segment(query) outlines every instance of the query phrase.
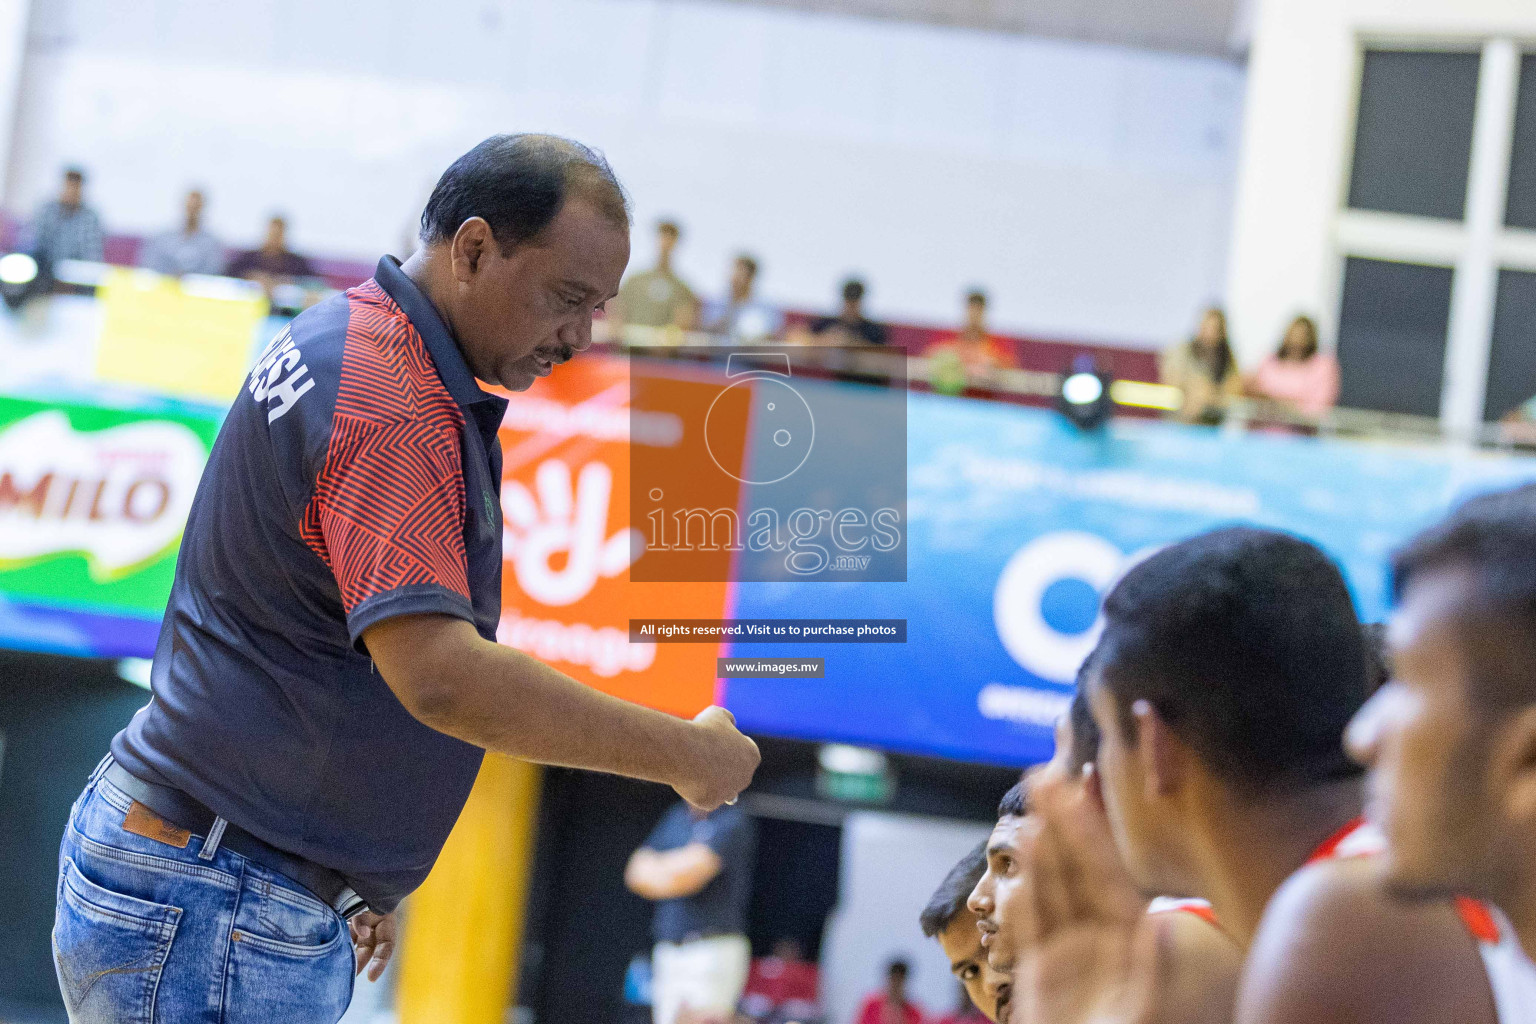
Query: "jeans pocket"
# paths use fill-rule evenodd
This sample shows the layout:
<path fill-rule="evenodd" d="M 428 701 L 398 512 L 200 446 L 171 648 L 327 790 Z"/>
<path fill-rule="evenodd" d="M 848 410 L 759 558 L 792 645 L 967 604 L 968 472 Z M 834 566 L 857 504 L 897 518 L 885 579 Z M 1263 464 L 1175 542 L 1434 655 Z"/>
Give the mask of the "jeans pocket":
<path fill-rule="evenodd" d="M 249 874 L 241 894 L 231 941 L 224 1024 L 333 1024 L 342 1016 L 351 1000 L 354 962 L 349 930 L 338 914 L 314 897 Z"/>
<path fill-rule="evenodd" d="M 256 911 L 254 926 L 250 926 L 249 913 L 240 914 L 241 921 L 248 926 L 243 930 L 259 940 L 266 940 L 294 951 L 296 955 L 324 952 L 348 930 L 335 910 L 307 892 L 266 879 L 248 877 L 248 892 L 242 899 L 242 910 L 248 911 L 253 905 Z"/>
<path fill-rule="evenodd" d="M 156 990 L 183 911 L 115 892 L 87 879 L 72 858 L 65 857 L 61 866 L 53 941 L 56 969 L 71 1021 L 77 1024 L 109 1020 L 115 1024 L 152 1024 Z"/>

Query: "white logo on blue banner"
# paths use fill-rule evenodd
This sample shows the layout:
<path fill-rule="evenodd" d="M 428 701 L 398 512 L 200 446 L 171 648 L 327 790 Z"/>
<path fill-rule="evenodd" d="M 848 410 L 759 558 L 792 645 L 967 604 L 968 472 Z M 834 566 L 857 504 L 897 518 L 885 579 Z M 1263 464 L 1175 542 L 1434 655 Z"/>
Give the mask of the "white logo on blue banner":
<path fill-rule="evenodd" d="M 993 609 L 998 638 L 1016 663 L 1044 681 L 1072 684 L 1079 667 L 1096 644 L 1103 627 L 1100 604 L 1112 585 L 1131 567 L 1158 549 L 1152 546 L 1128 556 L 1115 545 L 1097 535 L 1079 531 L 1057 531 L 1041 535 L 1020 548 L 1005 565 L 994 591 Z"/>
<path fill-rule="evenodd" d="M 1043 680 L 1071 684 L 1081 663 L 1093 647 L 1103 626 L 1097 609 L 1103 593 L 1120 574 L 1126 556 L 1117 546 L 1096 535 L 1077 531 L 1061 531 L 1043 534 L 1021 547 L 1005 565 L 994 591 L 993 612 L 998 635 L 1005 649 L 1020 666 Z"/>

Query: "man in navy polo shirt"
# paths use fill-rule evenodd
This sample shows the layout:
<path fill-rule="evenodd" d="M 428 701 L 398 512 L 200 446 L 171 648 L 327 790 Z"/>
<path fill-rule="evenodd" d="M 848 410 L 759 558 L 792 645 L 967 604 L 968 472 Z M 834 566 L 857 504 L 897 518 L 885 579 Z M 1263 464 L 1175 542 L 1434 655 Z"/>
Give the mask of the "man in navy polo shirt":
<path fill-rule="evenodd" d="M 750 782 L 759 754 L 723 709 L 709 708 L 690 723 L 606 696 L 495 640 L 501 594 L 500 452 L 496 433 L 506 406 L 475 379 L 520 391 L 589 345 L 592 313 L 616 293 L 629 254 L 627 199 L 604 159 L 562 138 L 493 136 L 454 163 L 441 178 L 422 216 L 422 248 L 403 266 L 386 256 L 373 279 L 299 316 L 262 355 L 215 442 L 188 521 L 153 669 L 154 699 L 115 740 L 74 809 L 63 840 L 54 943 L 59 981 L 73 1021 L 334 1023 L 347 1008 L 355 970 L 381 971 L 394 943 L 393 909 L 429 872 L 471 789 L 484 750 L 661 782 L 704 811 L 731 800 Z"/>

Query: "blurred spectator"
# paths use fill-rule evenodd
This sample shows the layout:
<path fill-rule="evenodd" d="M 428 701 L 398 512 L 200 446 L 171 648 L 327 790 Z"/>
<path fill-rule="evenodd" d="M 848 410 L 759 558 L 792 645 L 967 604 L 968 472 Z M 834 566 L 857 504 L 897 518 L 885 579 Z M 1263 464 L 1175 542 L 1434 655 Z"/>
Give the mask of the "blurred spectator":
<path fill-rule="evenodd" d="M 1248 380 L 1246 389 L 1251 396 L 1272 400 L 1292 411 L 1314 418 L 1320 417 L 1333 407 L 1338 398 L 1340 383 L 1339 367 L 1334 356 L 1319 351 L 1317 327 L 1309 316 L 1297 316 L 1289 326 L 1276 353 L 1265 360 Z"/>
<path fill-rule="evenodd" d="M 1162 383 L 1182 389 L 1183 403 L 1173 416 L 1182 422 L 1214 425 L 1220 423 L 1231 400 L 1241 395 L 1242 383 L 1228 340 L 1226 319 L 1222 309 L 1212 307 L 1205 312 L 1195 336 L 1164 351 L 1160 359 L 1160 378 Z"/>
<path fill-rule="evenodd" d="M 925 1016 L 921 1009 L 907 998 L 906 983 L 911 969 L 905 960 L 898 958 L 892 960 L 887 968 L 886 985 L 883 991 L 872 994 L 865 999 L 853 1024 L 923 1024 Z"/>
<path fill-rule="evenodd" d="M 39 264 L 41 276 L 51 277 L 54 265 L 63 260 L 79 260 L 100 262 L 103 258 L 103 232 L 98 214 L 83 202 L 84 172 L 78 166 L 65 169 L 58 199 L 44 203 L 39 207 L 29 228 L 25 248 Z"/>
<path fill-rule="evenodd" d="M 195 189 L 188 192 L 185 198 L 183 226 L 153 236 L 146 241 L 139 258 L 140 266 L 166 275 L 179 276 L 187 274 L 220 274 L 225 264 L 224 249 L 221 241 L 202 227 L 202 216 L 205 203 L 203 192 Z"/>
<path fill-rule="evenodd" d="M 735 257 L 729 285 L 728 296 L 722 300 L 713 300 L 705 304 L 702 317 L 704 331 L 725 336 L 732 343 L 747 343 L 778 334 L 782 328 L 783 318 L 779 310 L 768 304 L 754 298 L 753 294 L 758 268 L 757 261 L 747 253 Z"/>
<path fill-rule="evenodd" d="M 841 290 L 843 305 L 839 314 L 832 317 L 819 317 L 811 323 L 811 332 L 817 343 L 831 345 L 885 345 L 887 340 L 887 334 L 884 326 L 864 316 L 862 304 L 866 289 L 864 283 L 855 277 L 844 282 Z"/>
<path fill-rule="evenodd" d="M 654 1024 L 678 1024 L 690 1013 L 694 1020 L 729 1020 L 740 1000 L 749 971 L 750 947 L 745 934 L 756 840 L 755 822 L 739 808 L 727 805 L 705 815 L 679 801 L 662 818 L 644 844 L 632 854 L 625 871 L 625 883 L 633 893 L 655 902 L 651 997 Z"/>
<path fill-rule="evenodd" d="M 280 215 L 274 215 L 269 222 L 266 237 L 261 248 L 239 252 L 231 261 L 225 271 L 228 276 L 252 279 L 260 282 L 270 291 L 273 285 L 297 278 L 317 277 L 316 269 L 307 258 L 288 249 L 286 239 L 286 219 Z"/>
<path fill-rule="evenodd" d="M 1014 361 L 1011 352 L 1001 341 L 990 334 L 986 321 L 988 298 L 984 291 L 977 289 L 969 291 L 965 298 L 964 326 L 960 332 L 939 342 L 929 349 L 928 356 L 951 353 L 956 355 L 967 374 L 983 374 L 990 370 L 1014 366 Z"/>
<path fill-rule="evenodd" d="M 1536 448 L 1536 397 L 1532 397 L 1510 411 L 1500 418 L 1497 436 L 1503 443 Z"/>
<path fill-rule="evenodd" d="M 986 325 L 987 297 L 984 291 L 976 289 L 966 294 L 964 326 L 959 333 L 943 339 L 930 347 L 924 354 L 930 361 L 930 382 L 940 393 L 958 393 L 968 384 L 983 381 L 995 370 L 1014 366 L 1014 361 L 1008 348 L 998 339 L 992 337 Z"/>
<path fill-rule="evenodd" d="M 799 943 L 793 939 L 781 938 L 776 942 L 770 955 L 752 961 L 741 1009 L 749 1016 L 758 1021 L 788 1020 L 807 1021 L 819 1016 L 819 971 L 818 966 L 805 960 Z"/>
<path fill-rule="evenodd" d="M 616 319 L 619 325 L 634 325 L 657 328 L 666 327 L 693 328 L 697 310 L 697 300 L 693 291 L 673 270 L 672 258 L 682 232 L 674 221 L 664 220 L 657 225 L 658 256 L 655 268 L 632 275 L 623 282 L 617 298 Z"/>
<path fill-rule="evenodd" d="M 949 1013 L 938 1019 L 934 1024 L 989 1024 L 985 1015 L 975 1006 L 964 986 L 960 985 L 958 989 L 958 998 L 955 1008 Z"/>

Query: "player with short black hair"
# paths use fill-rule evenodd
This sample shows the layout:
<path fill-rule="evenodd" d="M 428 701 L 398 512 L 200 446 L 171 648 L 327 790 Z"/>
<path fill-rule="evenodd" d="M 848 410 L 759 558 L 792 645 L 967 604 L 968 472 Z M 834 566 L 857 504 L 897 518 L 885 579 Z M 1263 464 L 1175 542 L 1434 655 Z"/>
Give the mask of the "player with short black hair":
<path fill-rule="evenodd" d="M 1104 601 L 1105 629 L 1086 690 L 1102 736 L 1094 768 L 1107 816 L 1089 799 L 1035 791 L 1042 828 L 1035 873 L 1045 950 L 1014 985 L 1028 1006 L 1056 1000 L 1056 1021 L 1073 1019 L 1060 1008 L 1063 989 L 1088 999 L 1139 991 L 1142 999 L 1168 981 L 1141 923 L 1112 909 L 1102 895 L 1115 871 L 1102 850 L 1110 836 L 1140 889 L 1204 897 L 1247 958 L 1234 1012 L 1238 1024 L 1325 1024 L 1332 1021 L 1466 1024 L 1498 1020 L 1470 928 L 1448 901 L 1406 908 L 1382 891 L 1369 853 L 1380 845 L 1361 819 L 1361 780 L 1342 755 L 1342 731 L 1367 692 L 1365 642 L 1342 575 L 1322 551 L 1293 535 L 1230 527 L 1165 548 L 1130 570 Z M 1073 962 L 1071 941 L 1085 931 L 1128 953 L 1120 964 L 1100 965 L 1096 981 L 1057 972 Z"/>
<path fill-rule="evenodd" d="M 976 915 L 967 905 L 967 900 L 986 868 L 986 842 L 983 841 L 967 853 L 947 874 L 920 915 L 920 922 L 924 935 L 937 940 L 950 963 L 951 971 L 964 987 L 972 1003 L 992 1022 L 1006 1021 L 1011 984 L 1007 973 L 991 967 L 980 941 Z"/>
<path fill-rule="evenodd" d="M 1144 700 L 1221 780 L 1251 794 L 1272 794 L 1359 775 L 1339 743 L 1344 727 L 1365 698 L 1365 645 L 1344 577 L 1319 549 L 1285 533 L 1237 527 L 1212 532 L 1156 553 L 1130 571 L 1105 600 L 1106 627 L 1099 657 L 1103 687 L 1114 696 L 1122 733 L 1135 737 L 1135 705 Z"/>
<path fill-rule="evenodd" d="M 1489 940 L 1480 946 L 1505 1020 L 1536 1018 L 1536 841 L 1536 671 L 1531 665 L 1536 646 L 1536 485 L 1474 498 L 1415 539 L 1394 560 L 1394 589 L 1399 605 L 1388 632 L 1393 677 L 1356 718 L 1349 735 L 1351 751 L 1372 768 L 1370 812 L 1386 836 L 1385 878 L 1393 892 L 1417 900 L 1467 894 L 1485 899 L 1508 915 L 1508 922 L 1491 915 Z"/>

